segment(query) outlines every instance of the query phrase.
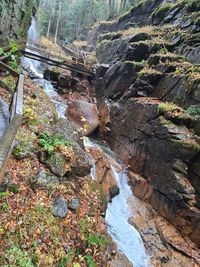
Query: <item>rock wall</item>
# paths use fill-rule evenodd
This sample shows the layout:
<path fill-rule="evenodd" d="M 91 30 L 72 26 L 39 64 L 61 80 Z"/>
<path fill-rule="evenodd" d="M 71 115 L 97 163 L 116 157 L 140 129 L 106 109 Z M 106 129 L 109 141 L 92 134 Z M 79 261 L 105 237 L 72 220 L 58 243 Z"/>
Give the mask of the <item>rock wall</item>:
<path fill-rule="evenodd" d="M 1 45 L 7 45 L 10 39 L 19 40 L 23 39 L 25 38 L 32 19 L 33 14 L 34 15 L 39 4 L 39 0 L 13 0 L 11 1 L 7 0 L 3 0 L 0 4 L 0 41 Z"/>
<path fill-rule="evenodd" d="M 180 230 L 183 235 L 188 237 L 200 247 L 200 190 L 199 186 L 200 176 L 200 138 L 199 134 L 200 112 L 200 100 L 199 96 L 200 76 L 199 60 L 200 46 L 199 30 L 200 6 L 198 1 L 184 1 L 180 3 L 162 3 L 162 1 L 147 1 L 143 5 L 133 9 L 125 16 L 118 21 L 118 30 L 120 25 L 120 31 L 104 33 L 100 36 L 97 46 L 97 56 L 101 65 L 97 71 L 96 91 L 98 100 L 101 120 L 100 135 L 108 141 L 114 151 L 130 166 L 130 170 L 139 174 L 139 180 L 131 176 L 130 181 L 135 195 L 149 202 L 161 215 L 165 217 Z M 128 22 L 134 22 L 139 27 L 129 27 Z M 143 21 L 149 25 L 143 28 Z M 139 12 L 143 17 L 138 17 Z"/>

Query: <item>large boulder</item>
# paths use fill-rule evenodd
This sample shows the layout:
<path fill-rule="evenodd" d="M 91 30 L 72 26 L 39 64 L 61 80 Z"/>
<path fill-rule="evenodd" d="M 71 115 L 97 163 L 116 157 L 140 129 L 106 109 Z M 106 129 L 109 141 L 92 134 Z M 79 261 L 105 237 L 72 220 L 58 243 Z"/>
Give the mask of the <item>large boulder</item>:
<path fill-rule="evenodd" d="M 38 153 L 39 159 L 42 163 L 46 165 L 56 176 L 61 177 L 72 175 L 73 176 L 85 176 L 90 173 L 91 165 L 90 160 L 86 153 L 83 149 L 83 145 L 80 138 L 78 134 L 78 129 L 71 123 L 65 119 L 60 119 L 54 126 L 53 128 L 47 129 L 49 136 L 56 136 L 61 139 L 61 142 L 63 145 L 55 147 L 55 149 L 50 153 L 41 149 Z"/>
<path fill-rule="evenodd" d="M 80 128 L 81 128 L 82 135 L 88 135 L 94 131 L 98 126 L 99 124 L 99 120 L 97 108 L 95 104 L 87 102 L 88 101 L 78 100 L 73 100 L 75 101 L 71 101 L 68 103 L 68 107 L 66 113 L 68 119 L 73 122 Z"/>

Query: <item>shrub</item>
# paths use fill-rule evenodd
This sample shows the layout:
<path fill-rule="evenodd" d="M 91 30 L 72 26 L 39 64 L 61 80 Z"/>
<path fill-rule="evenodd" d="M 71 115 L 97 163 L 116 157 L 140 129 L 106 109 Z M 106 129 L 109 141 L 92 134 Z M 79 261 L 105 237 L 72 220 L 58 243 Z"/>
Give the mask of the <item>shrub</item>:
<path fill-rule="evenodd" d="M 4 257 L 6 258 L 9 264 L 3 265 L 2 267 L 18 266 L 19 267 L 34 267 L 34 266 L 27 252 L 21 249 L 17 246 L 13 246 L 7 251 Z"/>
<path fill-rule="evenodd" d="M 190 107 L 186 109 L 186 113 L 187 113 L 192 116 L 197 117 L 195 116 L 200 116 L 200 105 L 194 105 L 190 106 Z"/>
<path fill-rule="evenodd" d="M 56 133 L 56 134 L 51 133 L 47 132 L 41 132 L 38 139 L 38 144 L 43 147 L 44 151 L 48 152 L 48 154 L 52 154 L 52 153 L 55 149 L 55 148 L 64 146 L 73 144 L 69 141 L 64 139 L 61 134 Z"/>

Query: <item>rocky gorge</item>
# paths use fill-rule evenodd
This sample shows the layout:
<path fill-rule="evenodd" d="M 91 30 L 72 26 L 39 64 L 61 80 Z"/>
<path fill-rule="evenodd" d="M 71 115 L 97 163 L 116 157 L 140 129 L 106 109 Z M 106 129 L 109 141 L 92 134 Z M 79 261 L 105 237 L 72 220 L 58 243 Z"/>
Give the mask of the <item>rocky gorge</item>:
<path fill-rule="evenodd" d="M 200 110 L 199 97 L 200 75 L 199 57 L 200 53 L 199 25 L 200 5 L 196 0 L 169 1 L 155 0 L 144 0 L 135 5 L 125 14 L 116 20 L 98 23 L 87 33 L 86 42 L 82 48 L 94 55 L 95 50 L 97 60 L 95 82 L 74 72 L 45 66 L 44 76 L 39 77 L 28 70 L 27 74 L 34 78 L 33 82 L 27 77 L 25 81 L 23 122 L 17 136 L 16 141 L 0 192 L 2 250 L 0 264 L 16 264 L 15 255 L 25 258 L 27 266 L 117 266 L 121 267 L 138 266 L 182 266 L 195 267 L 200 265 L 200 190 L 199 186 L 200 166 L 200 132 L 199 128 Z M 11 29 L 9 36 L 15 36 L 16 31 Z M 12 247 L 19 249 L 13 253 Z M 37 4 L 33 8 L 33 14 Z"/>
<path fill-rule="evenodd" d="M 107 141 L 111 147 L 129 167 L 130 173 L 130 183 L 134 195 L 151 204 L 155 211 L 164 217 L 179 230 L 183 238 L 189 238 L 199 248 L 200 213 L 199 206 L 199 122 L 199 68 L 199 15 L 200 7 L 198 1 L 143 1 L 134 7 L 129 12 L 115 21 L 105 22 L 94 27 L 88 34 L 88 40 L 90 47 L 96 47 L 97 58 L 101 64 L 97 70 L 96 85 L 96 92 L 100 119 L 99 136 Z M 179 266 L 174 263 L 168 266 Z"/>

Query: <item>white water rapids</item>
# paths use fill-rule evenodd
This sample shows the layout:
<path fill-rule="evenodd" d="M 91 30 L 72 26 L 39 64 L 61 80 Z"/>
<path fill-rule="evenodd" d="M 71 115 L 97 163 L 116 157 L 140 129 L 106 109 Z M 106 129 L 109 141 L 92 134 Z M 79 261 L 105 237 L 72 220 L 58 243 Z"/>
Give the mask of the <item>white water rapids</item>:
<path fill-rule="evenodd" d="M 115 177 L 118 186 L 120 190 L 120 194 L 113 199 L 111 203 L 108 203 L 106 214 L 106 221 L 108 233 L 116 244 L 119 250 L 127 257 L 134 267 L 145 267 L 149 266 L 149 259 L 146 254 L 144 246 L 141 238 L 139 234 L 133 226 L 128 223 L 128 220 L 130 216 L 130 212 L 129 208 L 128 201 L 132 194 L 131 190 L 128 184 L 128 178 L 125 170 L 121 171 L 117 171 L 113 165 L 111 168 Z M 41 70 L 41 63 L 37 61 L 27 58 L 23 59 L 22 63 L 23 67 L 38 77 L 35 81 L 44 88 L 45 92 L 47 93 L 54 103 L 56 107 L 57 111 L 59 117 L 65 117 L 65 112 L 67 104 L 63 101 L 54 88 L 51 83 L 43 78 L 43 74 Z M 39 41 L 39 36 L 38 32 L 37 21 L 33 18 L 32 24 L 29 30 L 28 35 L 28 40 L 31 40 L 35 42 Z M 86 138 L 84 139 L 85 147 L 94 147 L 99 145 Z M 96 170 L 94 165 L 91 171 L 92 178 L 96 180 Z M 111 150 L 109 154 L 105 152 L 105 157 L 111 157 L 112 153 Z"/>
<path fill-rule="evenodd" d="M 106 219 L 107 228 L 108 232 L 117 246 L 120 251 L 127 257 L 134 267 L 145 267 L 149 266 L 149 259 L 147 255 L 140 235 L 134 227 L 128 223 L 128 220 L 131 215 L 128 203 L 129 198 L 132 196 L 132 192 L 128 183 L 128 177 L 125 169 L 120 171 L 115 167 L 120 163 L 116 162 L 116 164 L 111 164 L 111 169 L 115 178 L 118 187 L 120 191 L 119 195 L 115 196 L 112 200 L 113 201 L 108 203 L 107 207 L 105 221 Z M 115 161 L 115 157 L 112 156 L 113 152 L 109 148 L 105 148 L 93 142 L 87 138 L 84 138 L 84 144 L 86 148 L 100 147 L 104 153 L 105 157 L 112 158 L 111 162 Z M 98 181 L 98 177 L 96 177 L 96 169 L 94 163 L 91 170 L 91 174 L 92 178 Z"/>

